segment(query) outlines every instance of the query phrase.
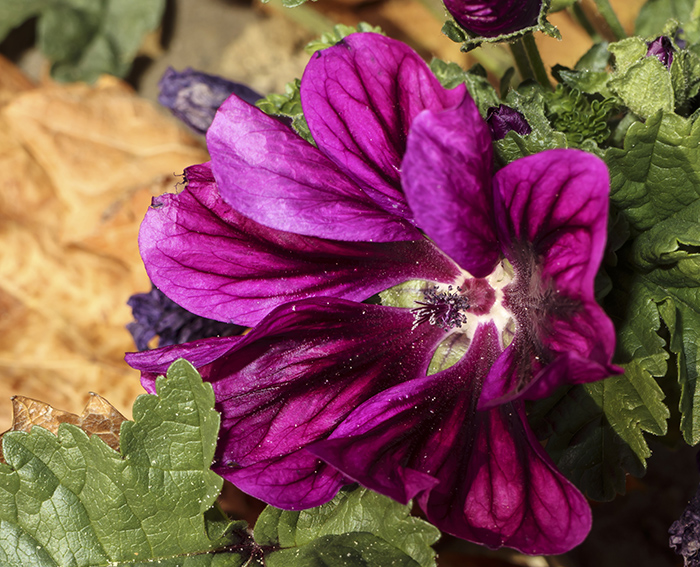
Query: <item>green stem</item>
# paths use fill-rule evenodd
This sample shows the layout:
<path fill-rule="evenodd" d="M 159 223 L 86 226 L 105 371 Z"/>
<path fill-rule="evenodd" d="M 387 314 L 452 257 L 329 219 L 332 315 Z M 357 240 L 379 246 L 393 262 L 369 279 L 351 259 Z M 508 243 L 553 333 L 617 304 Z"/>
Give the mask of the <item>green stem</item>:
<path fill-rule="evenodd" d="M 620 40 L 628 37 L 608 0 L 594 0 L 596 6 L 598 11 L 605 21 L 617 40 Z"/>
<path fill-rule="evenodd" d="M 528 58 L 527 53 L 523 44 L 522 39 L 519 39 L 509 45 L 517 68 L 523 81 L 530 79 L 534 79 L 535 75 Z"/>
<path fill-rule="evenodd" d="M 602 38 L 598 32 L 592 24 L 582 8 L 579 2 L 575 2 L 570 8 L 576 21 L 579 23 L 595 43 L 601 42 Z"/>
<path fill-rule="evenodd" d="M 552 88 L 548 75 L 532 33 L 528 33 L 523 37 L 522 41 L 535 77 L 538 83 L 543 87 L 551 90 Z"/>

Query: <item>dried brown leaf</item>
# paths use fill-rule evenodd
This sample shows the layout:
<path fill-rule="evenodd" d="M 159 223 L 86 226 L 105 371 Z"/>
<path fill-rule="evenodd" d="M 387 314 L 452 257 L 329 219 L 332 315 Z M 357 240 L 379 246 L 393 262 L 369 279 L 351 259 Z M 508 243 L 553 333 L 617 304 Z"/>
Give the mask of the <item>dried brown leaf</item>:
<path fill-rule="evenodd" d="M 57 409 L 47 403 L 23 396 L 16 396 L 12 397 L 13 417 L 13 422 L 9 431 L 19 431 L 30 432 L 33 426 L 40 426 L 54 434 L 58 434 L 58 429 L 61 424 L 66 423 L 78 426 L 90 436 L 96 435 L 115 450 L 119 451 L 119 437 L 121 425 L 126 419 L 112 404 L 97 394 L 91 393 L 90 398 L 83 411 L 80 415 Z M 0 461 L 3 461 L 1 445 L 0 443 Z M 0 434 L 0 441 L 4 434 Z"/>

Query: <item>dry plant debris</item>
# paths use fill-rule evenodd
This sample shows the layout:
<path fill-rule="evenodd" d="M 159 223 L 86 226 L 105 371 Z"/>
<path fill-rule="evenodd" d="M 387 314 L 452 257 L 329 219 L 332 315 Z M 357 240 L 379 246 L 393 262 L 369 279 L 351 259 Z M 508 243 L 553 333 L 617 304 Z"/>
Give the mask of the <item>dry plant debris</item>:
<path fill-rule="evenodd" d="M 12 397 L 13 421 L 10 431 L 19 431 L 30 432 L 33 426 L 40 426 L 54 434 L 58 433 L 59 426 L 63 423 L 67 423 L 78 426 L 90 436 L 97 435 L 109 446 L 114 450 L 119 451 L 119 438 L 121 423 L 127 419 L 106 400 L 97 394 L 91 393 L 83 412 L 79 415 L 54 408 L 50 404 L 22 396 L 16 396 Z M 0 443 L 0 462 L 3 461 L 1 445 Z"/>
<path fill-rule="evenodd" d="M 124 326 L 132 319 L 126 301 L 131 294 L 151 289 L 137 250 L 137 229 L 153 195 L 175 190 L 179 173 L 188 165 L 208 160 L 203 147 L 163 111 L 137 96 L 124 82 L 105 76 L 94 87 L 79 83 L 64 86 L 50 82 L 35 87 L 6 61 L 0 61 L 0 237 L 4 248 L 0 260 L 0 431 L 10 425 L 10 396 L 18 394 L 75 411 L 85 403 L 88 391 L 97 391 L 120 407 L 130 407 L 135 397 L 142 392 L 137 373 L 127 367 L 122 356 L 135 347 Z"/>

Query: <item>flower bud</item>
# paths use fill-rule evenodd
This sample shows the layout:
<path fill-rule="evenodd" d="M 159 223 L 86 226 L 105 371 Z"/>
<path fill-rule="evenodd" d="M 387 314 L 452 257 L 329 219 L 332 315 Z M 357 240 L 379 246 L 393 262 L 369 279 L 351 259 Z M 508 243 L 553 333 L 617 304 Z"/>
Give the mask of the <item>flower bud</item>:
<path fill-rule="evenodd" d="M 261 96 L 247 86 L 227 80 L 221 77 L 200 72 L 188 68 L 181 72 L 168 68 L 159 82 L 159 103 L 170 109 L 172 113 L 198 133 L 205 134 L 219 107 L 231 94 L 235 94 L 250 104 L 254 104 Z"/>
<path fill-rule="evenodd" d="M 670 69 L 673 59 L 674 48 L 670 39 L 665 36 L 661 36 L 650 42 L 647 43 L 648 49 L 647 56 L 654 56 L 658 58 L 660 62 Z"/>
<path fill-rule="evenodd" d="M 526 135 L 530 134 L 532 130 L 525 118 L 521 113 L 514 109 L 505 105 L 500 105 L 497 107 L 492 107 L 487 110 L 486 120 L 494 139 L 499 140 L 504 138 L 508 132 L 513 131 L 521 135 Z"/>
<path fill-rule="evenodd" d="M 537 24 L 543 0 L 444 0 L 446 8 L 460 26 L 473 35 L 485 37 L 496 37 L 502 35 L 514 33 Z"/>

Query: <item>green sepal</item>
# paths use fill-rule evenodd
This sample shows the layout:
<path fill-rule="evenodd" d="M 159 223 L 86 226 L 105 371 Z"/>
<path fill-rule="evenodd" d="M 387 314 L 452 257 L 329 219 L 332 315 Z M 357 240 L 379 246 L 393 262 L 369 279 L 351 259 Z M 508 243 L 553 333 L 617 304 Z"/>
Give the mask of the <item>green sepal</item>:
<path fill-rule="evenodd" d="M 354 33 L 363 32 L 376 33 L 384 35 L 382 29 L 378 26 L 373 26 L 366 22 L 359 22 L 356 27 L 342 24 L 336 24 L 332 31 L 323 33 L 320 38 L 313 40 L 306 45 L 305 50 L 310 55 L 316 52 L 330 47 L 337 44 L 346 37 Z"/>
<path fill-rule="evenodd" d="M 420 519 L 410 516 L 410 506 L 404 506 L 386 497 L 360 487 L 343 490 L 330 502 L 314 509 L 299 511 L 284 511 L 268 506 L 260 516 L 255 526 L 254 535 L 257 544 L 268 551 L 265 555 L 265 564 L 274 567 L 341 566 L 345 567 L 385 565 L 393 565 L 409 567 L 431 567 L 435 565 L 435 552 L 431 547 L 440 537 L 440 530 Z"/>
<path fill-rule="evenodd" d="M 609 89 L 619 97 L 632 112 L 643 118 L 647 118 L 659 111 L 673 112 L 675 105 L 675 95 L 670 71 L 655 57 L 647 57 L 647 43 L 640 38 L 632 37 L 610 45 L 609 49 L 615 57 L 615 70 L 608 84 Z"/>
<path fill-rule="evenodd" d="M 545 114 L 545 96 L 543 90 L 539 85 L 532 83 L 522 84 L 517 90 L 511 90 L 506 98 L 505 103 L 520 112 L 525 118 L 532 130 L 530 134 L 523 136 L 513 131 L 507 133 L 504 139 L 494 141 L 494 147 L 499 164 L 505 165 L 517 159 L 550 149 L 569 147 L 565 133 L 555 131 L 551 125 Z"/>
<path fill-rule="evenodd" d="M 265 113 L 272 116 L 278 116 L 290 118 L 294 129 L 303 139 L 315 146 L 315 141 L 314 141 L 303 113 L 300 96 L 300 80 L 296 79 L 286 85 L 284 94 L 272 93 L 261 99 L 256 102 L 256 106 Z"/>
<path fill-rule="evenodd" d="M 3 436 L 3 451 L 7 464 L 0 465 L 0 564 L 7 567 L 31 565 L 37 567 L 97 567 L 117 564 L 127 566 L 150 564 L 159 560 L 166 565 L 210 566 L 242 564 L 239 554 L 227 550 L 246 540 L 243 523 L 227 521 L 213 506 L 222 486 L 222 479 L 210 470 L 215 448 L 220 419 L 214 408 L 214 395 L 210 384 L 204 384 L 196 370 L 187 361 L 176 361 L 156 383 L 158 395 L 141 395 L 133 406 L 134 421 L 122 423 L 119 453 L 111 449 L 97 436 L 90 437 L 76 426 L 62 423 L 56 436 L 37 426 L 29 432 L 9 432 Z M 216 559 L 205 556 L 215 553 L 222 556 Z"/>

